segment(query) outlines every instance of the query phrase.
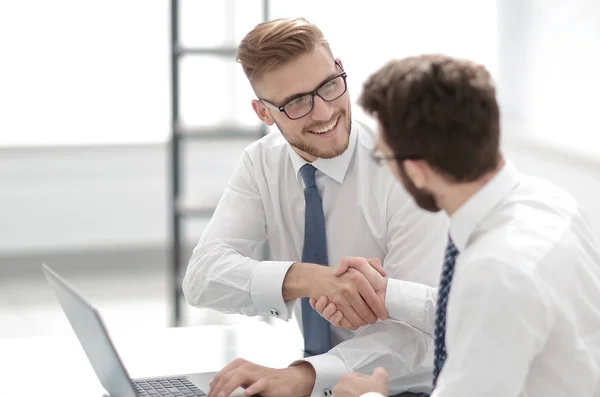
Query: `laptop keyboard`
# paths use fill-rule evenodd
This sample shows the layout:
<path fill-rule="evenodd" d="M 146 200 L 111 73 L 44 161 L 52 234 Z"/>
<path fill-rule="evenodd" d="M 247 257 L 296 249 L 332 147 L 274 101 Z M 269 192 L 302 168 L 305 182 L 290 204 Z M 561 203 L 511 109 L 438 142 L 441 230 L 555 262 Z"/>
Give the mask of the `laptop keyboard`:
<path fill-rule="evenodd" d="M 147 380 L 135 380 L 131 382 L 139 396 L 164 397 L 162 396 L 175 397 L 188 397 L 203 396 L 207 395 L 185 377 L 176 377 L 174 378 L 155 379 Z"/>

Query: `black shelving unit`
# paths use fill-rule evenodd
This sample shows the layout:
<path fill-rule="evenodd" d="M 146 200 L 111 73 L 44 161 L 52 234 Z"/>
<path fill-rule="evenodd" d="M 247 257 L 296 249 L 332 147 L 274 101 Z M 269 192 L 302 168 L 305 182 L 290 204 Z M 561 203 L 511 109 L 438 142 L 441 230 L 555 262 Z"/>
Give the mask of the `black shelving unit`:
<path fill-rule="evenodd" d="M 171 235 L 170 260 L 170 278 L 169 282 L 171 299 L 171 326 L 181 326 L 183 296 L 181 286 L 184 270 L 184 266 L 189 258 L 182 256 L 183 238 L 182 225 L 186 218 L 212 217 L 216 203 L 200 204 L 187 201 L 182 195 L 182 149 L 185 144 L 191 141 L 213 141 L 239 139 L 244 140 L 254 140 L 267 134 L 267 129 L 265 125 L 255 128 L 234 125 L 196 128 L 183 125 L 180 121 L 180 110 L 179 106 L 180 96 L 180 79 L 179 72 L 180 62 L 183 57 L 192 56 L 219 57 L 235 61 L 237 47 L 195 48 L 187 48 L 181 45 L 179 38 L 179 0 L 171 0 L 171 43 L 171 110 L 170 167 L 170 231 Z M 269 0 L 263 0 L 263 21 L 267 21 L 269 17 Z"/>

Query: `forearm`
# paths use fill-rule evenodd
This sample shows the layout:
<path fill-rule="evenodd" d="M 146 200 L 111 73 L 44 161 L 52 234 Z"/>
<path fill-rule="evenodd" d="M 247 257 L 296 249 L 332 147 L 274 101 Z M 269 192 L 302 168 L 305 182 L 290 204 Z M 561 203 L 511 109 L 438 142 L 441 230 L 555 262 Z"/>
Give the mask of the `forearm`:
<path fill-rule="evenodd" d="M 354 338 L 341 343 L 326 354 L 304 359 L 314 365 L 316 372 L 316 380 L 312 395 L 322 397 L 325 389 L 333 389 L 339 378 L 343 373 L 358 372 L 369 376 L 375 368 L 379 366 L 386 368 L 389 374 L 390 396 L 407 390 L 428 392 L 430 390 L 433 358 L 433 341 L 431 337 L 407 324 L 388 321 L 381 321 L 377 323 L 361 328 Z"/>
<path fill-rule="evenodd" d="M 183 292 L 190 305 L 203 308 L 209 308 L 227 313 L 237 313 L 251 316 L 258 315 L 278 315 L 277 317 L 288 319 L 291 314 L 281 295 L 281 287 L 283 278 L 292 262 L 261 261 L 242 255 L 236 250 L 222 242 L 208 244 L 199 244 L 194 251 L 189 263 L 183 282 Z M 272 308 L 277 308 L 277 313 L 272 312 Z"/>

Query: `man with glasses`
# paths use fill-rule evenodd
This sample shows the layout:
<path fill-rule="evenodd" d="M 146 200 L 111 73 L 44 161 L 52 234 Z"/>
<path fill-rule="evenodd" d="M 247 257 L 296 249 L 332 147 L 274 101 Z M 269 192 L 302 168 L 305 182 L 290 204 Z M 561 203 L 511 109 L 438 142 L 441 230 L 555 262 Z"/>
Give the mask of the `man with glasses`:
<path fill-rule="evenodd" d="M 320 30 L 303 19 L 283 19 L 260 24 L 240 42 L 238 59 L 256 94 L 252 106 L 260 120 L 271 127 L 274 123 L 282 134 L 271 134 L 248 146 L 211 220 L 192 255 L 183 284 L 184 293 L 190 305 L 251 316 L 265 315 L 288 321 L 294 312 L 302 331 L 306 357 L 284 369 L 265 368 L 242 360 L 235 360 L 219 373 L 211 385 L 208 397 L 227 396 L 240 386 L 249 394 L 258 393 L 263 396 L 293 397 L 309 395 L 328 396 L 341 374 L 356 371 L 369 373 L 377 366 L 391 367 L 390 390 L 396 393 L 429 388 L 431 383 L 432 336 L 406 324 L 376 321 L 387 317 L 384 301 L 362 273 L 351 270 L 339 276 L 334 274 L 336 265 L 350 261 L 368 263 L 382 274 L 409 282 L 435 286 L 441 268 L 448 219 L 419 209 L 392 176 L 371 157 L 375 132 L 353 119 L 343 63 L 334 57 Z M 344 313 L 346 329 L 331 326 L 309 305 L 309 298 L 325 296 Z M 263 244 L 268 241 L 273 260 L 258 260 Z"/>

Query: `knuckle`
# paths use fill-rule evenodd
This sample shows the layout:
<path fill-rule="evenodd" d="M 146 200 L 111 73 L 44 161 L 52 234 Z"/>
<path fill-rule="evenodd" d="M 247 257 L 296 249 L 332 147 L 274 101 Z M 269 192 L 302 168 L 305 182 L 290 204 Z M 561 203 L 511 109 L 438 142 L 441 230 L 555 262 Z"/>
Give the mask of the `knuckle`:
<path fill-rule="evenodd" d="M 349 273 L 350 278 L 352 282 L 357 283 L 364 279 L 364 275 L 359 271 L 355 269 L 351 269 L 353 270 Z"/>
<path fill-rule="evenodd" d="M 228 373 L 223 375 L 222 376 L 220 380 L 226 383 L 227 383 L 231 380 L 233 376 L 232 373 Z"/>

